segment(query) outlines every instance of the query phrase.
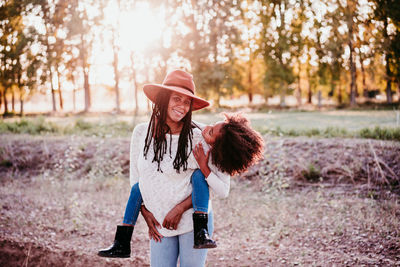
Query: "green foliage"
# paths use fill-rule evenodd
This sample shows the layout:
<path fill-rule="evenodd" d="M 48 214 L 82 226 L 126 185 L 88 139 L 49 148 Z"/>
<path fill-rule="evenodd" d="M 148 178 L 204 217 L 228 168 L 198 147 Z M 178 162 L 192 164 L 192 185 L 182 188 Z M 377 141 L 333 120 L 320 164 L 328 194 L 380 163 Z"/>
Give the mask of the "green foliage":
<path fill-rule="evenodd" d="M 29 134 L 36 135 L 46 133 L 62 133 L 61 129 L 56 124 L 49 122 L 45 121 L 44 117 L 39 117 L 32 120 L 23 119 L 19 121 L 13 122 L 6 122 L 0 121 L 0 134 L 4 133 L 25 134 Z"/>
<path fill-rule="evenodd" d="M 377 126 L 377 127 L 370 129 L 372 128 L 364 128 L 359 131 L 358 136 L 359 136 L 363 138 L 368 138 L 382 140 L 391 140 L 400 141 L 400 127 L 394 128 L 382 128 Z"/>
<path fill-rule="evenodd" d="M 33 135 L 50 134 L 64 134 L 71 135 L 75 134 L 87 136 L 113 137 L 114 136 L 129 136 L 133 130 L 133 126 L 123 121 L 94 123 L 86 121 L 82 119 L 77 119 L 72 126 L 70 125 L 66 125 L 62 126 L 52 122 L 46 121 L 44 117 L 39 117 L 31 120 L 23 119 L 13 122 L 8 122 L 0 121 L 0 134 L 10 133 L 15 134 L 29 134 Z"/>
<path fill-rule="evenodd" d="M 389 140 L 400 141 L 400 127 L 394 128 L 388 128 L 376 126 L 375 128 L 363 128 L 357 131 L 350 132 L 344 128 L 338 127 L 328 127 L 324 129 L 313 128 L 304 130 L 300 129 L 291 129 L 285 130 L 278 126 L 274 129 L 265 128 L 261 127 L 257 127 L 257 130 L 264 134 L 269 134 L 279 136 L 290 136 L 295 137 L 300 136 L 315 137 L 336 138 L 334 137 L 347 138 L 352 138 L 356 137 L 361 138 L 366 138 L 382 140 Z"/>
<path fill-rule="evenodd" d="M 315 164 L 310 163 L 308 166 L 308 168 L 302 171 L 301 174 L 304 179 L 310 182 L 317 182 L 321 180 L 322 179 L 320 169 L 319 167 L 314 165 Z"/>

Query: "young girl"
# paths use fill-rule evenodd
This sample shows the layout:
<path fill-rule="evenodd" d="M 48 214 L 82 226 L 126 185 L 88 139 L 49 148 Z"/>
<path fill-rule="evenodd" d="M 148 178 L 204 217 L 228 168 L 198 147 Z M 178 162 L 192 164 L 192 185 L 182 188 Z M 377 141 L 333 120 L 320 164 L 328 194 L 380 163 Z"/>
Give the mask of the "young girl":
<path fill-rule="evenodd" d="M 207 224 L 208 220 L 209 187 L 219 189 L 223 181 L 214 178 L 219 178 L 217 172 L 219 171 L 231 175 L 242 173 L 250 166 L 262 157 L 263 147 L 263 142 L 262 138 L 256 131 L 252 129 L 248 120 L 240 114 L 235 114 L 231 115 L 225 114 L 225 120 L 212 125 L 202 127 L 202 135 L 206 144 L 198 143 L 192 151 L 200 169 L 193 172 L 191 180 L 193 189 L 192 194 L 192 200 L 194 211 L 193 215 L 194 237 L 194 248 L 198 249 L 209 248 L 216 248 L 216 243 L 209 237 Z M 104 257 L 130 257 L 130 242 L 134 226 L 136 222 L 142 202 L 142 199 L 138 182 L 132 186 L 131 193 L 126 208 L 123 223 L 123 225 L 118 226 L 113 245 L 106 249 L 98 251 L 98 255 Z M 177 228 L 178 220 L 174 222 L 164 220 L 163 227 L 171 230 Z M 150 237 L 159 242 L 163 236 L 157 231 L 153 231 Z M 218 168 L 218 171 L 212 172 L 208 163 L 211 154 L 212 169 Z M 211 148 L 205 153 L 204 146 Z M 212 175 L 214 179 L 207 179 Z"/>

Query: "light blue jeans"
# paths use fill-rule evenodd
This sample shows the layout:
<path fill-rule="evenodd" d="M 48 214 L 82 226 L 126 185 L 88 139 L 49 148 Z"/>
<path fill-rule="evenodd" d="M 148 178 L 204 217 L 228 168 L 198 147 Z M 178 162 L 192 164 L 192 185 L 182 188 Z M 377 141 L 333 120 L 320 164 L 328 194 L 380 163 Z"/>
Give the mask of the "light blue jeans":
<path fill-rule="evenodd" d="M 193 231 L 187 233 L 176 236 L 170 237 L 162 237 L 161 242 L 157 242 L 152 239 L 150 241 L 150 247 L 151 267 L 176 267 L 179 259 L 180 267 L 202 267 L 205 265 L 207 254 L 208 249 L 193 249 L 194 240 L 194 236 Z M 211 237 L 213 230 L 213 215 L 210 211 L 208 219 L 208 229 Z"/>

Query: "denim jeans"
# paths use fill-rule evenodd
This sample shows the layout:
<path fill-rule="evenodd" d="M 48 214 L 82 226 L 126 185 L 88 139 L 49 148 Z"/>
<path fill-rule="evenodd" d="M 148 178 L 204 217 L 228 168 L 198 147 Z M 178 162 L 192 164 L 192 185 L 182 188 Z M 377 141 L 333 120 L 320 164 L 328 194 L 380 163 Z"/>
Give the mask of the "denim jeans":
<path fill-rule="evenodd" d="M 152 239 L 150 241 L 150 249 L 151 267 L 176 267 L 179 258 L 180 266 L 183 267 L 201 267 L 205 265 L 207 254 L 207 249 L 193 249 L 194 240 L 194 236 L 193 231 L 187 233 L 176 236 L 168 237 L 162 237 L 161 242 L 157 242 Z M 213 229 L 213 215 L 211 211 L 208 218 L 208 227 L 210 236 L 212 235 Z"/>
<path fill-rule="evenodd" d="M 198 169 L 193 172 L 191 179 L 193 188 L 192 195 L 192 201 L 193 207 L 195 211 L 208 212 L 209 194 L 209 190 L 208 185 L 202 172 Z M 124 216 L 123 223 L 128 224 L 135 225 L 139 214 L 142 202 L 142 198 L 138 182 L 132 186 L 129 198 L 126 207 Z"/>
<path fill-rule="evenodd" d="M 196 169 L 193 173 L 191 179 L 193 189 L 192 192 L 192 202 L 194 210 L 203 212 L 208 213 L 209 193 L 209 188 L 204 175 L 200 170 L 201 169 Z"/>
<path fill-rule="evenodd" d="M 135 225 L 138 217 L 143 200 L 142 199 L 141 193 L 139 187 L 139 183 L 136 183 L 136 184 L 132 186 L 129 198 L 126 206 L 125 211 L 123 222 L 123 223 L 128 224 Z"/>

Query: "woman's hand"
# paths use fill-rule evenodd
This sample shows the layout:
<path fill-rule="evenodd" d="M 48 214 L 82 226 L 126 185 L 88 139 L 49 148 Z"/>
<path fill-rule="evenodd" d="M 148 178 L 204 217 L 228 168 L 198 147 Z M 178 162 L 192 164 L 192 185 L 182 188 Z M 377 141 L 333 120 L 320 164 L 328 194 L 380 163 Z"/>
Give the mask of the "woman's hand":
<path fill-rule="evenodd" d="M 193 151 L 194 155 L 195 158 L 199 166 L 201 171 L 205 177 L 206 178 L 208 177 L 211 172 L 209 168 L 208 163 L 210 152 L 212 150 L 208 150 L 206 155 L 204 152 L 203 145 L 200 143 L 196 145 Z"/>
<path fill-rule="evenodd" d="M 176 230 L 181 219 L 182 215 L 184 211 L 182 207 L 178 204 L 178 205 L 173 208 L 173 209 L 169 211 L 165 218 L 163 222 L 163 227 L 170 230 Z"/>
<path fill-rule="evenodd" d="M 149 228 L 149 237 L 150 239 L 154 239 L 157 242 L 161 242 L 161 238 L 163 238 L 163 236 L 158 232 L 157 228 L 161 228 L 161 226 L 155 218 L 153 214 L 150 211 L 149 212 L 143 204 L 141 207 L 141 213 L 145 220 Z"/>

